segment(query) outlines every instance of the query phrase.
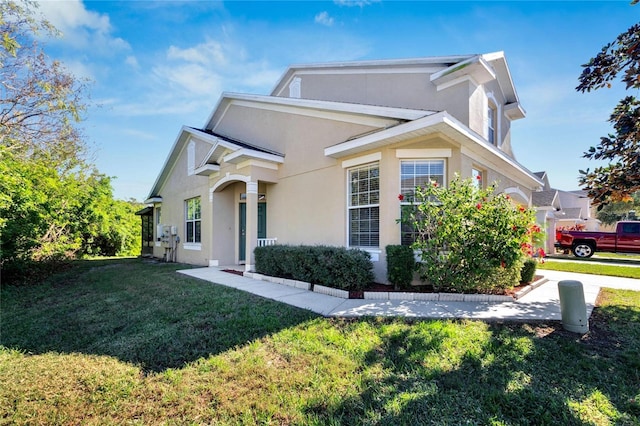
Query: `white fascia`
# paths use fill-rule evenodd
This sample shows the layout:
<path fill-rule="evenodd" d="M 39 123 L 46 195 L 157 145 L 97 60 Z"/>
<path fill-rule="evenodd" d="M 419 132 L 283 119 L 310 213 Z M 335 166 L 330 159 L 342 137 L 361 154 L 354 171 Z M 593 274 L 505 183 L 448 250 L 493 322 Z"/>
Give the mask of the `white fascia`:
<path fill-rule="evenodd" d="M 445 111 L 406 123 L 352 140 L 329 147 L 324 150 L 325 156 L 338 158 L 397 142 L 414 137 L 437 133 L 442 133 L 463 144 L 471 142 L 471 148 L 498 158 L 529 178 L 535 184 L 542 186 L 543 182 L 529 170 L 497 148 L 489 144 L 482 138 Z"/>
<path fill-rule="evenodd" d="M 475 55 L 453 55 L 449 56 L 442 56 L 380 60 L 332 62 L 324 63 L 296 64 L 289 66 L 277 81 L 270 93 L 275 96 L 277 90 L 285 81 L 290 79 L 291 75 L 303 72 L 318 74 L 332 70 L 362 68 L 369 72 L 375 68 L 379 68 L 389 73 L 396 72 L 397 67 L 403 67 L 425 66 L 452 63 L 457 63 L 465 60 Z"/>
<path fill-rule="evenodd" d="M 324 152 L 325 156 L 337 158 L 357 152 L 367 150 L 370 145 L 385 140 L 394 138 L 430 127 L 443 122 L 446 112 L 441 112 L 428 116 L 370 134 L 335 145 L 325 148 Z"/>
<path fill-rule="evenodd" d="M 226 93 L 208 120 L 206 127 L 214 131 L 224 116 L 226 111 L 230 105 L 235 104 L 244 106 L 311 116 L 326 117 L 328 113 L 331 118 L 347 122 L 364 123 L 372 126 L 383 127 L 391 120 L 414 120 L 433 112 L 431 111 L 368 105 L 340 102 L 290 98 L 270 96 Z M 220 116 L 216 119 L 216 115 Z"/>
<path fill-rule="evenodd" d="M 526 116 L 526 112 L 519 103 L 511 103 L 504 105 L 503 110 L 506 117 L 513 121 L 514 120 L 521 119 Z"/>
<path fill-rule="evenodd" d="M 465 76 L 469 76 L 480 85 L 496 79 L 496 73 L 492 66 L 481 56 L 475 56 L 464 61 L 458 63 L 431 75 L 429 80 L 432 82 L 438 87 Z"/>
<path fill-rule="evenodd" d="M 284 163 L 284 158 L 281 156 L 262 152 L 245 148 L 242 148 L 227 155 L 222 160 L 227 163 L 237 163 L 245 160 L 248 158 L 257 159 L 281 164 Z"/>

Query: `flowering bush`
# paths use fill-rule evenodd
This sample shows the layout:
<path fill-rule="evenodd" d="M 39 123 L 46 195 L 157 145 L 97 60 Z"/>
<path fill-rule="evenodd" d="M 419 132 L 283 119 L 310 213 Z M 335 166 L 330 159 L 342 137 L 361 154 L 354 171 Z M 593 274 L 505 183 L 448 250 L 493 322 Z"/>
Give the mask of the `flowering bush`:
<path fill-rule="evenodd" d="M 416 188 L 412 206 L 402 206 L 413 208 L 405 210 L 402 221 L 412 225 L 417 233 L 413 248 L 421 253 L 422 262 L 420 266 L 421 277 L 438 291 L 497 293 L 517 285 L 520 280 L 520 273 L 526 257 L 534 254 L 533 243 L 540 233 L 540 229 L 534 222 L 534 212 L 521 206 L 515 206 L 507 194 L 495 194 L 492 185 L 486 189 L 477 188 L 470 179 L 462 180 L 457 175 L 448 188 L 432 185 Z"/>

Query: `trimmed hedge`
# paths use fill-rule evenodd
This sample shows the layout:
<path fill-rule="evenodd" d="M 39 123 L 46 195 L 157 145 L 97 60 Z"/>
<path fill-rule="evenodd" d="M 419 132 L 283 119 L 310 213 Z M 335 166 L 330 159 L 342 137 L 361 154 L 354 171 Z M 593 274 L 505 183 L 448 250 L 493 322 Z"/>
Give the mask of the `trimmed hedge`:
<path fill-rule="evenodd" d="M 389 282 L 393 284 L 395 289 L 407 289 L 411 287 L 411 283 L 413 279 L 413 274 L 416 269 L 416 263 L 413 250 L 410 246 L 398 245 L 389 245 L 384 249 L 386 250 L 387 268 L 387 277 Z"/>
<path fill-rule="evenodd" d="M 256 272 L 261 274 L 298 280 L 345 290 L 363 290 L 374 280 L 373 269 L 369 253 L 361 250 L 327 246 L 304 246 L 272 245 L 274 246 L 257 247 L 254 252 Z"/>
<path fill-rule="evenodd" d="M 537 262 L 531 259 L 527 259 L 524 264 L 521 270 L 521 282 L 528 283 L 532 282 L 535 275 L 536 270 L 537 266 Z"/>

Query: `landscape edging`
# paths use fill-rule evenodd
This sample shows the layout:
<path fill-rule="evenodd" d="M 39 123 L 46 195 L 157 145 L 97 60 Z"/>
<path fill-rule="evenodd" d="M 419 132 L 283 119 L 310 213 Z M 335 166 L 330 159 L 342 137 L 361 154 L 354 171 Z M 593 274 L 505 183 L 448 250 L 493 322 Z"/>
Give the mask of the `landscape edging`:
<path fill-rule="evenodd" d="M 514 301 L 519 299 L 534 289 L 547 282 L 547 278 L 542 277 L 514 294 L 513 296 L 507 295 L 473 294 L 445 293 L 403 292 L 364 292 L 364 299 L 371 300 L 405 300 L 438 301 L 473 302 L 481 302 L 498 303 Z M 349 299 L 349 291 L 339 289 L 320 285 L 314 285 L 306 282 L 264 275 L 253 272 L 244 272 L 244 276 L 250 278 L 279 284 L 341 298 L 345 299 Z"/>

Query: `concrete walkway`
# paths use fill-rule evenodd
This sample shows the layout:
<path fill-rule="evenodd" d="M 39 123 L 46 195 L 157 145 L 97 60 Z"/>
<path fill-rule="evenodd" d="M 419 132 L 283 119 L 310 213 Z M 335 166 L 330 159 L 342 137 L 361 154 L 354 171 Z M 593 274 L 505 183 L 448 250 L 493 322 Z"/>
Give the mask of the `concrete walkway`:
<path fill-rule="evenodd" d="M 558 290 L 558 282 L 562 280 L 577 280 L 583 283 L 588 316 L 591 316 L 600 287 L 607 287 L 640 291 L 640 279 L 621 278 L 543 270 L 537 272 L 550 280 L 520 299 L 511 302 L 454 302 L 432 301 L 384 300 L 344 299 L 312 292 L 284 285 L 261 281 L 225 272 L 218 268 L 210 267 L 177 271 L 183 274 L 247 292 L 304 309 L 310 310 L 324 316 L 334 317 L 381 316 L 395 316 L 413 318 L 462 318 L 492 320 L 561 320 L 560 304 Z"/>

